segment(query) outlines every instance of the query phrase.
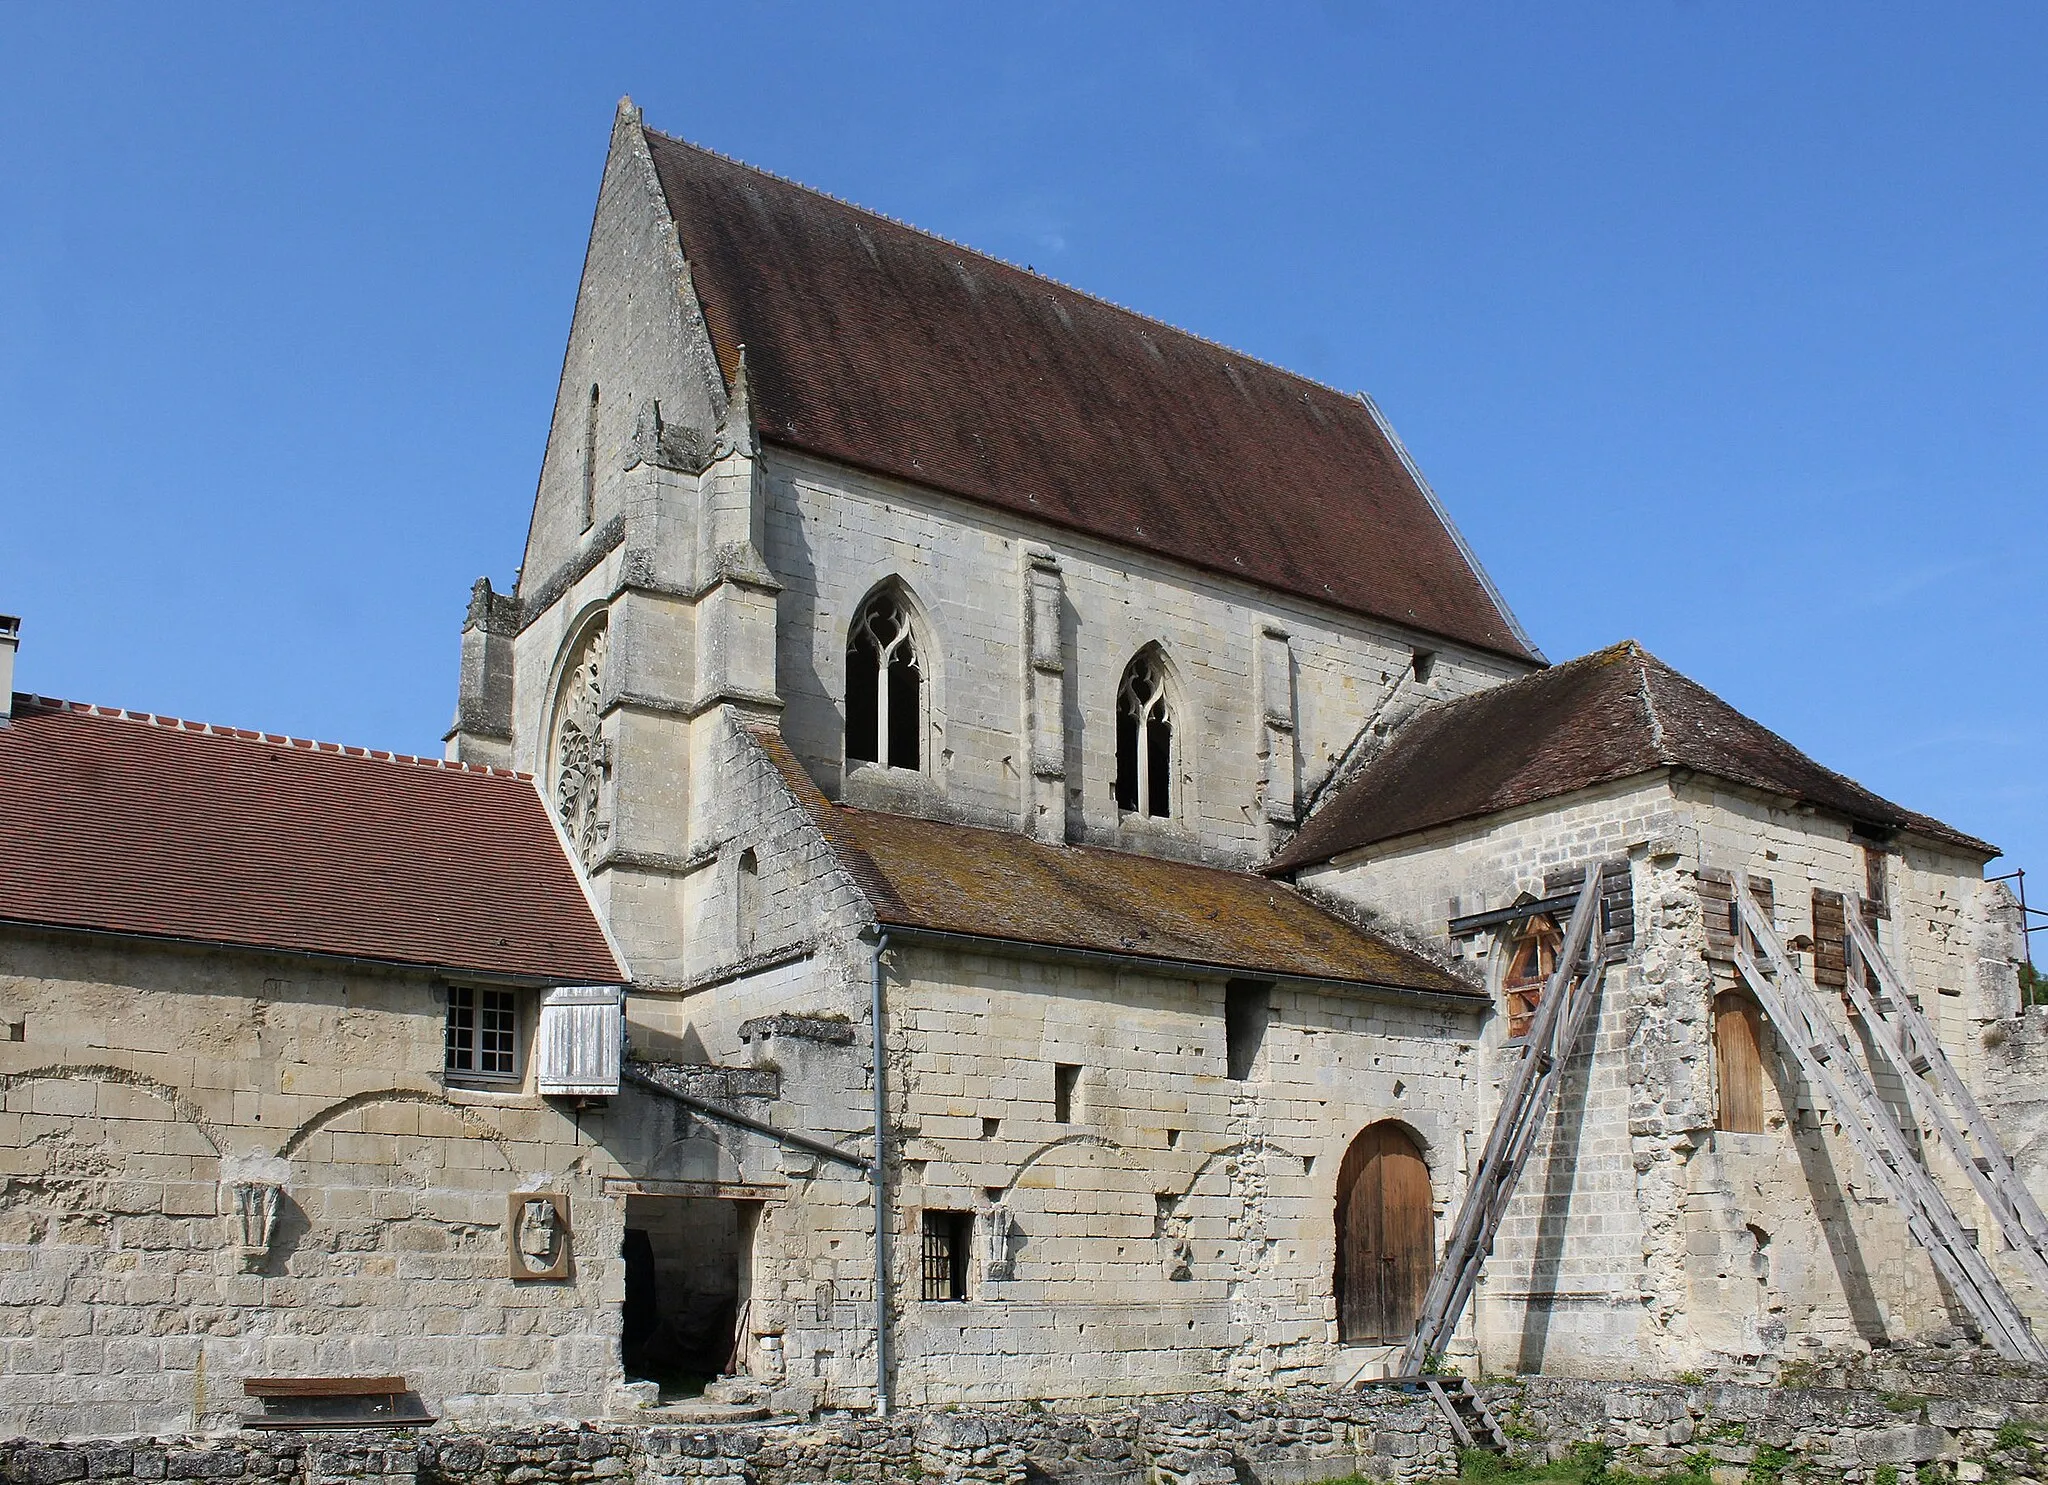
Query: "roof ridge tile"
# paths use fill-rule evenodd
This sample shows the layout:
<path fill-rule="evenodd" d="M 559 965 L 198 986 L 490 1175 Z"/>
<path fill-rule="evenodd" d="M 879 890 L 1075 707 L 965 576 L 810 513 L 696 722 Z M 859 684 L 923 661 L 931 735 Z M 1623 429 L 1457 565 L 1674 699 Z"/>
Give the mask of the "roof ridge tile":
<path fill-rule="evenodd" d="M 17 713 L 25 707 L 44 711 L 67 712 L 153 726 L 161 730 L 176 731 L 290 747 L 300 750 L 393 763 L 430 770 L 532 781 L 534 775 L 526 771 L 464 761 L 365 748 L 361 746 L 273 733 L 119 707 L 16 691 L 12 697 Z"/>

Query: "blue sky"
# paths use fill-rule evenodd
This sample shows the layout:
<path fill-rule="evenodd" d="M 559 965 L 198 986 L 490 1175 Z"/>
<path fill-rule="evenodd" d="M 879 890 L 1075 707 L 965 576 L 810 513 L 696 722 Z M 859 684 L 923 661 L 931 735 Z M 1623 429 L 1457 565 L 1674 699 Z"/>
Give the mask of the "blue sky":
<path fill-rule="evenodd" d="M 2048 6 L 1736 3 L 831 6 L 726 3 L 702 6 L 10 6 L 0 18 L 0 610 L 25 614 L 22 689 L 430 754 L 451 711 L 459 622 L 475 575 L 508 583 L 519 554 L 614 101 L 629 92 L 656 125 L 1379 400 L 1542 648 L 1561 659 L 1630 635 L 1820 758 L 1898 800 L 2001 843 L 2048 886 L 2048 789 L 2039 772 L 2048 524 Z"/>

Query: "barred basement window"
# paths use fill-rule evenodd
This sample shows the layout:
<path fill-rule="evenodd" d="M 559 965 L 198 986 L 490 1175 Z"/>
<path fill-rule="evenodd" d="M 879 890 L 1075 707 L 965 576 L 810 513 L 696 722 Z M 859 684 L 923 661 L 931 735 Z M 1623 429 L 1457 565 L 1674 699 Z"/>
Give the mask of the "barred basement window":
<path fill-rule="evenodd" d="M 1158 818 L 1170 816 L 1173 778 L 1173 726 L 1167 700 L 1164 666 L 1156 647 L 1149 647 L 1132 660 L 1120 682 L 1117 705 L 1117 771 L 1114 788 L 1118 810 Z"/>
<path fill-rule="evenodd" d="M 968 1265 L 972 1227 L 971 1213 L 927 1210 L 923 1215 L 922 1279 L 921 1297 L 927 1301 L 964 1301 L 968 1296 Z"/>
<path fill-rule="evenodd" d="M 847 653 L 847 675 L 845 756 L 849 762 L 868 762 L 911 771 L 921 768 L 922 708 L 922 677 L 907 610 L 899 594 L 884 589 L 867 600 L 850 629 Z"/>
<path fill-rule="evenodd" d="M 445 1034 L 445 1068 L 448 1073 L 488 1078 L 512 1078 L 518 1075 L 517 1037 L 519 1016 L 515 992 L 454 985 L 448 987 L 448 1004 Z"/>

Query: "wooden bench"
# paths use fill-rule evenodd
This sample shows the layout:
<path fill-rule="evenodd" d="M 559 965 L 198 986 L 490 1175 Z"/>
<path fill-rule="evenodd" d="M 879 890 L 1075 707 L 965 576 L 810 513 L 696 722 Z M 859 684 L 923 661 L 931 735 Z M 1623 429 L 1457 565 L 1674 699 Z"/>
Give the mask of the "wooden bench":
<path fill-rule="evenodd" d="M 249 1378 L 243 1382 L 244 1395 L 262 1402 L 265 1411 L 242 1419 L 244 1428 L 370 1427 L 429 1424 L 435 1420 L 416 1405 L 406 1408 L 410 1390 L 403 1376 L 355 1377 Z"/>

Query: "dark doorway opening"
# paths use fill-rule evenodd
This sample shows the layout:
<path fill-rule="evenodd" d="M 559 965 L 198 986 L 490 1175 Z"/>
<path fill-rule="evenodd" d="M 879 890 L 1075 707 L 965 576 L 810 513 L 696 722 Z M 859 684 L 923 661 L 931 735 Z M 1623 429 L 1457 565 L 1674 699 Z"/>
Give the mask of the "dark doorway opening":
<path fill-rule="evenodd" d="M 761 1203 L 706 1197 L 632 1196 L 626 1200 L 626 1228 L 622 1251 L 626 1278 L 621 1333 L 622 1358 L 628 1378 L 658 1382 L 663 1398 L 696 1396 L 711 1379 L 746 1371 L 753 1242 Z"/>
<path fill-rule="evenodd" d="M 1340 1341 L 1347 1344 L 1401 1344 L 1413 1333 L 1435 1262 L 1431 1183 L 1420 1145 L 1404 1127 L 1391 1121 L 1366 1127 L 1347 1150 L 1339 1173 L 1336 1208 L 1336 1287 Z"/>

